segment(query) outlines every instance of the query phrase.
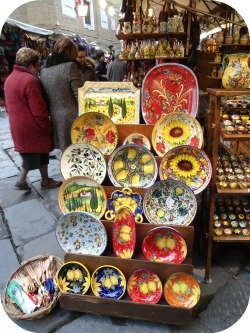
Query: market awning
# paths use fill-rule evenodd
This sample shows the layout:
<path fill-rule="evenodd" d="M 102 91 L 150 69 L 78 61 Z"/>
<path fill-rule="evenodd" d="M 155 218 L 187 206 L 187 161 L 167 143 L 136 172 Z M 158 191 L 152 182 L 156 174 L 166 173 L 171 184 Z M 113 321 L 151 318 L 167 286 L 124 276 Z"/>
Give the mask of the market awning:
<path fill-rule="evenodd" d="M 51 30 L 49 30 L 38 27 L 25 23 L 8 18 L 5 23 L 15 27 L 17 27 L 21 29 L 26 31 L 31 32 L 42 35 L 51 35 L 55 33 Z"/>

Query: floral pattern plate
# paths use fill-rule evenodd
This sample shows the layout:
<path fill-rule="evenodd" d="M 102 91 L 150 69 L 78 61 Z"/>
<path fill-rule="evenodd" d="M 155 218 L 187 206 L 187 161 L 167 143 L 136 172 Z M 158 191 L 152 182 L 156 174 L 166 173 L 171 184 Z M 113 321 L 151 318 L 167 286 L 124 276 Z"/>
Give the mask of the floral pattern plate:
<path fill-rule="evenodd" d="M 108 265 L 104 265 L 97 268 L 94 272 L 91 277 L 91 288 L 95 296 L 106 298 L 110 298 L 119 299 L 123 296 L 126 290 L 126 280 L 124 275 L 121 270 L 116 267 Z"/>
<path fill-rule="evenodd" d="M 179 232 L 171 228 L 167 227 L 156 227 L 147 233 L 143 240 L 142 247 L 142 251 L 145 258 L 149 261 L 154 261 L 159 262 L 179 264 L 183 262 L 186 257 L 187 253 L 187 246 L 185 241 Z"/>
<path fill-rule="evenodd" d="M 164 286 L 164 296 L 166 300 L 169 304 L 173 306 L 189 308 L 189 309 L 193 307 L 198 303 L 200 296 L 201 291 L 198 283 L 196 279 L 191 275 L 183 272 L 179 272 L 170 276 L 167 280 Z"/>
<path fill-rule="evenodd" d="M 149 70 L 143 81 L 142 90 L 142 114 L 144 119 L 147 124 L 154 124 L 164 115 L 176 112 L 184 112 L 189 114 L 194 117 L 196 116 L 198 105 L 199 93 L 197 80 L 195 74 L 187 67 L 183 65 L 175 63 L 169 63 L 167 64 L 163 64 L 156 66 Z"/>
<path fill-rule="evenodd" d="M 72 253 L 92 255 L 101 255 L 104 251 L 106 247 L 107 243 L 107 235 L 106 230 L 102 223 L 97 219 L 88 213 L 84 212 L 75 212 L 63 215 L 59 220 L 56 229 L 56 234 L 57 240 L 59 244 L 65 252 Z"/>
<path fill-rule="evenodd" d="M 134 144 L 141 145 L 145 147 L 149 150 L 151 149 L 151 145 L 149 139 L 144 135 L 140 133 L 132 133 L 124 140 L 123 145 L 130 144 Z"/>
<path fill-rule="evenodd" d="M 102 154 L 99 149 L 94 146 L 90 144 L 84 143 L 76 143 L 78 144 L 73 144 L 66 148 L 62 155 L 60 163 L 61 167 L 61 171 L 64 178 L 65 179 L 75 176 L 84 176 L 92 178 L 100 184 L 104 181 L 107 171 L 105 158 Z"/>
<path fill-rule="evenodd" d="M 111 155 L 108 162 L 108 174 L 110 179 L 114 186 L 123 187 L 139 187 L 146 188 L 151 186 L 155 181 L 157 177 L 158 168 L 157 163 L 152 153 L 146 148 L 139 145 L 130 144 L 119 147 L 115 150 Z"/>
<path fill-rule="evenodd" d="M 87 177 L 81 176 L 76 176 L 64 181 L 59 190 L 58 197 L 58 201 L 60 209 L 64 213 L 75 212 L 77 211 L 90 213 L 90 214 L 99 219 L 103 216 L 106 210 L 107 203 L 107 199 L 105 191 L 102 186 L 92 179 Z"/>
<path fill-rule="evenodd" d="M 127 289 L 129 297 L 132 301 L 140 303 L 155 304 L 159 301 L 162 295 L 162 284 L 157 274 L 151 271 L 144 269 L 140 269 L 132 273 L 128 281 L 128 285 Z"/>
<path fill-rule="evenodd" d="M 189 146 L 180 146 L 172 149 L 164 155 L 161 161 L 159 168 L 159 176 L 161 180 L 172 179 L 180 180 L 191 188 L 194 193 L 197 194 L 204 190 L 206 188 L 210 181 L 212 173 L 212 168 L 211 163 L 207 155 L 200 149 L 195 147 Z"/>
<path fill-rule="evenodd" d="M 135 248 L 136 240 L 136 232 L 135 219 L 133 214 L 130 209 L 126 207 L 122 207 L 117 213 L 113 225 L 112 239 L 113 243 L 113 249 L 116 256 L 122 258 L 126 258 L 128 259 L 132 257 Z"/>
<path fill-rule="evenodd" d="M 118 142 L 118 131 L 116 126 L 110 118 L 106 115 L 96 112 L 90 112 L 82 115 L 77 118 L 74 122 L 71 129 L 71 139 L 72 143 L 78 143 L 82 142 L 91 144 L 100 150 L 102 154 L 110 155 L 116 147 Z"/>
<path fill-rule="evenodd" d="M 176 180 L 157 181 L 152 187 L 145 192 L 143 201 L 144 213 L 149 223 L 155 224 L 159 224 L 181 226 L 186 226 L 190 224 L 193 220 L 195 216 L 197 209 L 197 203 L 196 198 L 192 190 L 188 186 L 181 182 Z"/>
<path fill-rule="evenodd" d="M 162 156 L 167 152 L 173 148 L 177 146 L 184 145 L 189 145 L 201 148 L 203 141 L 203 134 L 201 126 L 197 120 L 188 114 L 184 113 L 177 112 L 167 115 L 163 116 L 155 125 L 152 132 L 152 144 L 157 155 Z"/>
<path fill-rule="evenodd" d="M 142 223 L 143 221 L 143 208 L 142 199 L 141 195 L 132 191 L 132 189 L 128 188 L 123 188 L 121 191 L 117 190 L 112 193 L 110 198 L 108 198 L 107 206 L 107 210 L 105 214 L 105 218 L 108 220 L 113 220 L 115 217 L 115 215 L 121 207 L 128 207 L 131 211 L 132 212 L 136 222 L 138 223 Z"/>

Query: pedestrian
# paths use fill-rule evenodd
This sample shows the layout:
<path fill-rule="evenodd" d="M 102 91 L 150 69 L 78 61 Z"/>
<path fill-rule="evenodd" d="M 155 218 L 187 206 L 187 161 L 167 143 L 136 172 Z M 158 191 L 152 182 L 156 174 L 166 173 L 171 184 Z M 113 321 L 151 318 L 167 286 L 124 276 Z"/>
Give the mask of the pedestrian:
<path fill-rule="evenodd" d="M 30 170 L 39 169 L 41 176 L 41 188 L 57 188 L 63 183 L 48 177 L 49 152 L 54 150 L 52 125 L 50 119 L 47 105 L 43 95 L 41 86 L 38 77 L 40 61 L 40 54 L 36 51 L 27 47 L 23 47 L 17 51 L 16 55 L 15 64 L 12 72 L 7 78 L 4 85 L 4 90 L 6 107 L 9 117 L 10 129 L 14 144 L 14 148 L 21 155 L 22 161 L 21 170 L 15 188 L 21 190 L 30 191 L 31 189 L 26 180 L 27 175 Z"/>
<path fill-rule="evenodd" d="M 84 82 L 89 81 L 95 81 L 95 61 L 87 56 L 87 49 L 83 45 L 79 45 L 77 46 L 78 50 L 78 55 L 77 60 L 81 65 L 82 72 L 83 74 L 83 78 Z"/>
<path fill-rule="evenodd" d="M 103 51 L 98 51 L 96 54 L 95 72 L 97 81 L 107 81 L 107 70 L 104 53 Z"/>
<path fill-rule="evenodd" d="M 43 87 L 45 91 L 50 108 L 50 114 L 54 130 L 54 134 L 55 148 L 59 149 L 63 152 L 71 143 L 71 128 L 74 121 L 78 116 L 78 88 L 82 87 L 84 83 L 81 67 L 77 60 L 78 52 L 76 44 L 67 37 L 60 37 L 55 43 L 51 54 L 47 59 L 45 65 L 41 70 L 40 76 Z"/>
<path fill-rule="evenodd" d="M 114 61 L 109 64 L 107 68 L 107 75 L 108 81 L 123 81 L 124 78 L 126 73 L 127 63 L 126 61 L 120 61 L 119 58 L 120 51 L 116 50 L 118 51 L 115 51 L 115 57 Z"/>

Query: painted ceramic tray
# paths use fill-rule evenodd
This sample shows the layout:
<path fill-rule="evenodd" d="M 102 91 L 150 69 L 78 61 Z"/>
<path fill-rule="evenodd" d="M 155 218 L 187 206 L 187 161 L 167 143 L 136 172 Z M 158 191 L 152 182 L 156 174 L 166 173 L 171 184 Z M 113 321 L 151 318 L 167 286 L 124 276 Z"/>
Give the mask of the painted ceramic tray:
<path fill-rule="evenodd" d="M 91 288 L 95 296 L 106 298 L 110 298 L 119 299 L 124 295 L 126 288 L 126 280 L 124 275 L 121 270 L 113 266 L 105 265 L 97 268 L 94 272 L 91 277 Z"/>
<path fill-rule="evenodd" d="M 95 112 L 89 112 L 78 117 L 74 122 L 71 129 L 71 139 L 72 143 L 78 143 L 82 142 L 85 143 L 89 143 L 98 148 L 103 154 L 110 155 L 116 147 L 118 142 L 118 131 L 116 126 L 111 119 L 107 116 L 103 114 Z"/>
<path fill-rule="evenodd" d="M 162 295 L 162 284 L 158 276 L 153 272 L 145 269 L 141 269 L 134 272 L 130 277 L 128 281 L 128 285 L 127 289 L 130 299 L 135 302 L 152 304 L 156 304 L 160 299 Z"/>
<path fill-rule="evenodd" d="M 110 117 L 115 124 L 139 124 L 140 100 L 140 89 L 135 88 L 132 82 L 99 82 L 87 81 L 82 88 L 78 90 L 79 115 L 89 112 L 99 112 Z"/>
<path fill-rule="evenodd" d="M 58 200 L 59 206 L 61 210 L 64 214 L 77 211 L 90 213 L 90 214 L 99 219 L 102 217 L 106 210 L 107 200 L 106 194 L 104 188 L 94 180 L 90 178 L 82 176 L 76 176 L 64 181 L 59 190 L 58 196 Z"/>
<path fill-rule="evenodd" d="M 159 168 L 159 176 L 161 180 L 172 179 L 180 180 L 191 188 L 194 193 L 197 194 L 204 190 L 210 182 L 212 171 L 212 167 L 209 159 L 207 155 L 200 149 L 195 147 L 189 146 L 180 146 L 172 149 L 164 155 L 161 161 Z"/>
<path fill-rule="evenodd" d="M 148 149 L 144 147 L 139 145 L 135 145 L 131 144 L 122 146 L 116 149 L 111 155 L 108 162 L 108 174 L 110 179 L 114 186 L 131 187 L 137 187 L 146 188 L 151 186 L 155 181 L 157 177 L 158 168 L 157 163 L 152 153 Z"/>
<path fill-rule="evenodd" d="M 159 262 L 179 264 L 183 262 L 186 257 L 187 253 L 187 246 L 185 241 L 179 232 L 171 228 L 167 227 L 158 227 L 149 231 L 146 235 L 143 240 L 142 247 L 142 251 L 145 258 L 149 261 L 155 261 Z"/>
<path fill-rule="evenodd" d="M 135 248 L 136 240 L 136 232 L 135 219 L 133 214 L 130 209 L 126 207 L 122 207 L 117 213 L 113 225 L 112 239 L 113 243 L 113 249 L 116 256 L 122 258 L 131 258 L 133 254 Z"/>
<path fill-rule="evenodd" d="M 167 64 L 163 64 L 156 66 L 149 70 L 143 81 L 142 90 L 142 98 L 141 102 L 142 108 L 142 114 L 144 119 L 147 124 L 155 124 L 163 115 L 175 112 L 182 112 L 187 113 L 195 117 L 197 112 L 199 95 L 198 84 L 195 74 L 187 67 L 183 65 L 174 63 L 169 63 Z"/>
<path fill-rule="evenodd" d="M 140 133 L 132 133 L 125 139 L 123 143 L 124 145 L 129 144 L 134 144 L 141 145 L 145 147 L 149 150 L 151 149 L 151 145 L 149 139 L 144 135 Z"/>
<path fill-rule="evenodd" d="M 113 220 L 115 216 L 115 214 L 120 208 L 124 207 L 128 207 L 131 211 L 132 212 L 136 222 L 138 223 L 142 223 L 143 221 L 143 208 L 142 199 L 141 195 L 132 191 L 132 189 L 128 188 L 124 188 L 121 190 L 117 190 L 112 193 L 110 198 L 108 198 L 107 206 L 107 210 L 105 214 L 105 218 L 108 220 Z"/>
<path fill-rule="evenodd" d="M 203 143 L 203 134 L 202 129 L 198 121 L 194 118 L 188 114 L 184 113 L 177 112 L 167 115 L 163 116 L 155 125 L 152 132 L 152 144 L 157 155 L 162 156 L 171 149 L 177 146 L 184 145 L 189 145 L 201 148 Z"/>
<path fill-rule="evenodd" d="M 74 212 L 63 215 L 59 220 L 56 229 L 56 236 L 59 244 L 65 252 L 72 253 L 94 255 L 101 255 L 104 251 L 106 247 L 107 243 L 107 235 L 106 230 L 102 223 L 97 219 L 88 213 L 84 212 Z"/>
<path fill-rule="evenodd" d="M 200 297 L 200 288 L 198 283 L 196 279 L 192 275 L 182 272 L 171 275 L 169 278 L 168 278 L 164 286 L 164 296 L 166 300 L 170 305 L 180 307 L 191 308 L 195 306 L 198 302 Z"/>
<path fill-rule="evenodd" d="M 61 171 L 64 178 L 65 179 L 75 176 L 86 176 L 92 178 L 100 184 L 104 181 L 106 174 L 107 169 L 105 159 L 100 150 L 94 146 L 90 144 L 84 143 L 76 143 L 78 144 L 73 144 L 66 148 L 62 155 L 60 163 L 61 167 Z"/>
<path fill-rule="evenodd" d="M 188 186 L 181 182 L 176 180 L 157 181 L 152 187 L 145 192 L 143 201 L 144 213 L 149 223 L 156 224 L 174 225 L 183 226 L 189 225 L 193 220 L 195 216 L 197 209 L 197 203 L 196 198 L 192 190 Z"/>

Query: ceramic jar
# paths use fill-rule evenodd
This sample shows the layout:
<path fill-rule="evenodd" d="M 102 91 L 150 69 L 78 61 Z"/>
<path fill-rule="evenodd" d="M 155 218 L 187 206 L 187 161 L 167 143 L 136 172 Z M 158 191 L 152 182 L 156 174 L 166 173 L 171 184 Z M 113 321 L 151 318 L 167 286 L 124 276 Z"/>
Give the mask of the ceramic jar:
<path fill-rule="evenodd" d="M 153 29 L 153 24 L 152 19 L 151 17 L 148 17 L 144 18 L 144 19 L 142 23 L 142 33 L 148 34 L 146 33 L 152 33 Z"/>
<path fill-rule="evenodd" d="M 248 42 L 248 35 L 247 34 L 243 34 L 240 39 L 240 44 L 247 44 Z"/>
<path fill-rule="evenodd" d="M 132 31 L 131 26 L 131 22 L 124 22 L 123 25 L 123 29 L 122 29 L 124 34 L 131 34 Z"/>
<path fill-rule="evenodd" d="M 221 59 L 222 61 L 221 56 L 218 52 L 218 55 L 217 53 L 214 59 L 214 62 L 217 64 L 221 63 Z"/>
<path fill-rule="evenodd" d="M 222 63 L 224 70 L 225 68 L 222 79 L 222 84 L 225 89 L 246 89 L 250 87 L 250 69 L 249 67 L 250 55 L 242 53 L 243 54 L 230 54 L 224 57 Z"/>
<path fill-rule="evenodd" d="M 234 38 L 233 40 L 234 44 L 239 44 L 240 36 L 240 28 L 239 26 L 235 26 L 234 29 L 233 38 Z"/>
<path fill-rule="evenodd" d="M 211 73 L 211 77 L 215 78 L 216 76 L 217 78 L 217 68 L 215 67 L 214 66 Z"/>
<path fill-rule="evenodd" d="M 232 44 L 233 40 L 233 36 L 231 35 L 227 35 L 225 41 L 225 43 L 229 45 Z"/>
<path fill-rule="evenodd" d="M 159 25 L 160 33 L 166 33 L 167 29 L 167 23 L 165 20 L 164 22 L 160 22 Z"/>
<path fill-rule="evenodd" d="M 141 33 L 141 22 L 140 13 L 138 12 L 133 12 L 133 18 L 134 16 L 132 27 L 132 33 L 137 34 Z"/>
<path fill-rule="evenodd" d="M 221 31 L 217 32 L 215 40 L 216 44 L 222 44 L 224 39 L 223 33 L 224 32 Z"/>
<path fill-rule="evenodd" d="M 178 22 L 176 18 L 176 17 L 177 16 L 168 18 L 167 25 L 167 32 L 169 33 L 173 33 L 177 32 Z"/>

